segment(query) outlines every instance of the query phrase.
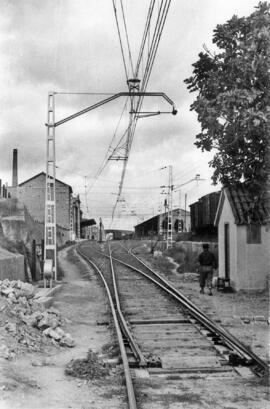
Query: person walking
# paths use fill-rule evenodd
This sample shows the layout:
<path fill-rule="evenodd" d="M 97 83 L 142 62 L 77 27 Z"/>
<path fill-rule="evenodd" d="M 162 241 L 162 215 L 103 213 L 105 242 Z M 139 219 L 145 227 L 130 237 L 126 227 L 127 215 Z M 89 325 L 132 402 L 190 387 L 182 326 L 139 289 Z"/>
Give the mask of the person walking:
<path fill-rule="evenodd" d="M 204 242 L 203 247 L 203 252 L 199 255 L 198 259 L 200 266 L 199 270 L 200 276 L 200 289 L 201 287 L 200 293 L 204 294 L 204 290 L 205 286 L 206 285 L 209 290 L 209 295 L 213 295 L 212 290 L 212 285 L 213 271 L 217 266 L 216 258 L 215 257 L 213 253 L 209 251 L 209 244 Z"/>

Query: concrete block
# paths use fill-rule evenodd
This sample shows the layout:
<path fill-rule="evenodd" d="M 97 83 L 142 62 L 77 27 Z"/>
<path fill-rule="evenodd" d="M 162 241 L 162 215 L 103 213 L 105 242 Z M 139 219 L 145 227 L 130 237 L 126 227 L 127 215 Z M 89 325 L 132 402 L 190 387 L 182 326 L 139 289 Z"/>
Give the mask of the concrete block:
<path fill-rule="evenodd" d="M 55 294 L 61 290 L 62 286 L 62 284 L 59 284 L 52 288 L 39 288 L 36 293 L 34 299 L 35 297 L 35 301 L 36 300 L 42 297 L 51 297 L 55 295 Z"/>
<path fill-rule="evenodd" d="M 134 374 L 136 378 L 140 378 L 144 379 L 145 378 L 149 378 L 150 374 L 149 376 L 149 373 L 147 369 L 136 369 L 138 368 L 134 369 Z"/>
<path fill-rule="evenodd" d="M 250 368 L 246 367 L 234 367 L 234 369 L 238 374 L 244 378 L 250 379 L 248 378 L 254 378 L 254 373 L 252 372 Z"/>
<path fill-rule="evenodd" d="M 12 253 L 4 249 L 0 248 L 0 280 L 8 279 L 11 280 L 19 280 L 24 281 L 25 277 L 24 270 L 24 256 L 20 254 L 18 254 Z"/>
<path fill-rule="evenodd" d="M 35 301 L 39 304 L 43 306 L 43 307 L 47 309 L 52 305 L 53 301 L 53 297 L 40 297 L 35 300 Z"/>
<path fill-rule="evenodd" d="M 47 296 L 50 297 L 54 296 L 57 293 L 61 290 L 62 286 L 62 284 L 59 284 L 54 287 L 50 289 L 48 289 Z"/>
<path fill-rule="evenodd" d="M 266 317 L 264 316 L 254 316 L 254 321 L 257 322 L 266 322 Z"/>

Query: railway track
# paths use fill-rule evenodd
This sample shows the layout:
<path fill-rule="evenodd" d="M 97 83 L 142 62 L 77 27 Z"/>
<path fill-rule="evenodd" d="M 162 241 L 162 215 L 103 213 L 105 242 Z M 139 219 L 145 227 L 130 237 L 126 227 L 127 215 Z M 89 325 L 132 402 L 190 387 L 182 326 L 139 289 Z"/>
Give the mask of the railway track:
<path fill-rule="evenodd" d="M 136 409 L 136 392 L 134 388 L 134 376 L 131 371 L 141 372 L 146 376 L 189 376 L 203 374 L 233 378 L 239 376 L 237 369 L 239 365 L 249 367 L 259 376 L 265 375 L 268 371 L 268 365 L 244 346 L 234 337 L 207 316 L 161 276 L 152 270 L 129 249 L 116 243 L 104 245 L 91 245 L 87 242 L 78 247 L 77 251 L 99 274 L 107 291 L 120 348 L 125 375 L 129 407 Z"/>

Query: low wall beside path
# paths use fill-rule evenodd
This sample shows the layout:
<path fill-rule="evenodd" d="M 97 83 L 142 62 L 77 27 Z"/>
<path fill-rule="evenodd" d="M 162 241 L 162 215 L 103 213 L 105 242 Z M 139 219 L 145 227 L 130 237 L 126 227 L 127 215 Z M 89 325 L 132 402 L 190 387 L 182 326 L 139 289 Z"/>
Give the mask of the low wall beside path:
<path fill-rule="evenodd" d="M 203 243 L 207 243 L 205 242 L 201 242 L 185 241 L 181 241 L 179 242 L 175 242 L 175 247 L 178 248 L 183 248 L 188 252 L 193 252 L 195 257 L 197 256 L 198 258 L 199 254 L 203 251 Z M 209 245 L 209 251 L 211 251 L 215 256 L 218 261 L 218 242 L 207 242 Z"/>
<path fill-rule="evenodd" d="M 199 265 L 198 260 L 199 254 L 203 251 L 203 247 L 202 247 L 205 242 L 183 241 L 173 243 L 175 251 L 179 250 L 180 254 L 182 253 L 182 264 L 180 260 L 183 272 L 194 272 L 198 269 Z M 218 264 L 218 242 L 209 242 L 209 251 L 214 254 Z"/>
<path fill-rule="evenodd" d="M 1 281 L 7 278 L 7 279 L 12 280 L 19 280 L 24 281 L 25 279 L 24 266 L 24 255 L 12 253 L 4 249 L 0 248 L 0 279 Z"/>

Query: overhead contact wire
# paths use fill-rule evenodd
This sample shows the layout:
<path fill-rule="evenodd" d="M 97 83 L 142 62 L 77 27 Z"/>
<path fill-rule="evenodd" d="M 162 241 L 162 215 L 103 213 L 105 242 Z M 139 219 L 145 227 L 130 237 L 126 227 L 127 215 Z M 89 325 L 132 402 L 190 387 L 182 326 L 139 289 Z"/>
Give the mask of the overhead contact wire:
<path fill-rule="evenodd" d="M 127 82 L 128 80 L 128 72 L 126 64 L 124 52 L 121 36 L 119 24 L 117 14 L 117 9 L 115 4 L 115 0 L 112 0 L 113 4 L 113 6 L 115 17 L 117 28 L 118 34 L 120 45 L 122 57 L 125 71 L 126 77 Z"/>
<path fill-rule="evenodd" d="M 150 49 L 144 74 L 142 84 L 141 91 L 145 93 L 146 87 L 147 87 L 158 47 L 162 33 L 167 16 L 171 1 L 166 0 L 163 8 L 164 1 L 162 0 L 161 4 L 160 4 L 155 28 Z M 122 192 L 124 179 L 126 171 L 128 155 L 132 144 L 136 128 L 138 117 L 139 112 L 140 112 L 143 100 L 143 96 L 140 96 L 136 105 L 136 112 L 135 117 L 130 117 L 130 128 L 126 148 L 127 157 L 123 164 L 123 168 L 116 202 L 114 206 L 112 214 L 111 225 L 113 221 L 118 202 Z M 140 49 L 139 56 L 140 61 L 136 66 L 136 73 L 138 72 L 143 53 L 145 42 L 150 25 L 151 18 L 147 19 L 147 20 L 143 37 L 142 44 Z M 152 17 L 153 9 L 149 8 L 148 15 Z M 149 7 L 154 6 L 154 2 L 151 2 Z"/>
<path fill-rule="evenodd" d="M 128 48 L 129 58 L 132 72 L 133 78 L 134 76 L 134 71 L 132 59 L 130 47 L 129 37 L 128 35 L 126 21 L 123 5 L 122 0 L 120 0 L 121 7 L 123 19 L 125 31 L 127 44 Z"/>
<path fill-rule="evenodd" d="M 147 18 L 144 31 L 140 49 L 136 66 L 135 73 L 135 78 L 139 77 L 138 76 L 139 70 L 143 55 L 145 45 L 148 32 L 149 32 L 150 24 L 155 3 L 155 0 L 151 0 L 150 6 L 149 6 Z"/>

